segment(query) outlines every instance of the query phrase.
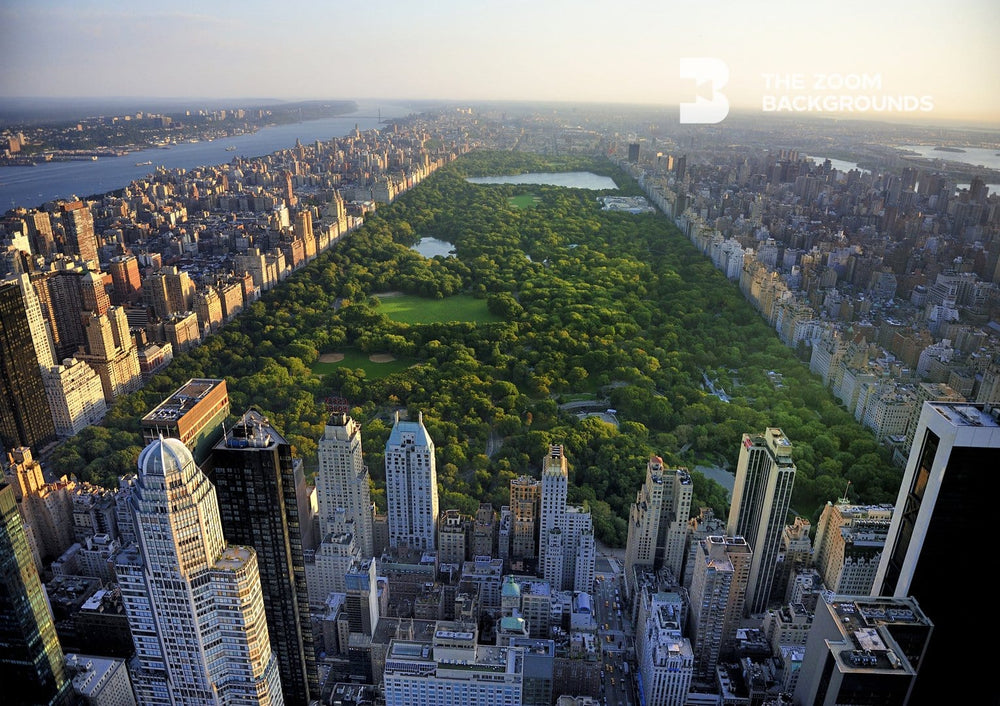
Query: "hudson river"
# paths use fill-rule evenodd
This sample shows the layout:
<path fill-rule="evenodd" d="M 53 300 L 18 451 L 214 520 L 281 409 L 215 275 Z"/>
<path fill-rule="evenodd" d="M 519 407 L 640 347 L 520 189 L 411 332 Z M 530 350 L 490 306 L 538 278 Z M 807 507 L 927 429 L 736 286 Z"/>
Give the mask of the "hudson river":
<path fill-rule="evenodd" d="M 122 188 L 162 166 L 169 169 L 219 165 L 230 161 L 235 157 L 256 157 L 293 147 L 297 139 L 306 144 L 348 136 L 356 127 L 362 132 L 379 126 L 379 114 L 383 120 L 403 117 L 420 111 L 401 104 L 359 104 L 357 111 L 336 117 L 264 128 L 255 133 L 194 143 L 182 143 L 166 149 L 152 148 L 133 152 L 121 157 L 102 157 L 95 161 L 73 161 L 41 163 L 33 167 L 0 167 L 0 213 L 14 207 L 37 208 L 47 201 L 102 194 Z M 148 165 L 136 165 L 147 160 L 153 163 Z M 236 147 L 228 152 L 226 147 Z"/>

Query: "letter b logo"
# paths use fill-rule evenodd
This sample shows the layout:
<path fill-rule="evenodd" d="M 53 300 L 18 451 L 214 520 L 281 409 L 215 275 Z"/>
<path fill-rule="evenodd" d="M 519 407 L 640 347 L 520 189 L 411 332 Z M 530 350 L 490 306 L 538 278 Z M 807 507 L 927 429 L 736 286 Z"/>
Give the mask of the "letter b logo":
<path fill-rule="evenodd" d="M 698 90 L 705 84 L 709 82 L 711 90 L 710 98 L 705 98 L 701 95 L 696 95 L 695 102 L 680 103 L 680 124 L 709 124 L 721 122 L 728 114 L 729 106 L 727 98 L 719 90 L 727 84 L 729 77 L 728 66 L 722 60 L 714 58 L 680 58 L 680 79 L 694 79 Z"/>

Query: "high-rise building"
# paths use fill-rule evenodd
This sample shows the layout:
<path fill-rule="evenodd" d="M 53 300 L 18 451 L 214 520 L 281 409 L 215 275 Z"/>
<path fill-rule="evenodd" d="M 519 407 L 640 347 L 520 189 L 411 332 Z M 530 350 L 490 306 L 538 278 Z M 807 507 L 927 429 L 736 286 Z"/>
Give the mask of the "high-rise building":
<path fill-rule="evenodd" d="M 1000 479 L 994 469 L 1000 468 L 1000 416 L 997 409 L 977 404 L 924 402 L 872 592 L 872 596 L 913 597 L 934 627 L 927 654 L 918 666 L 919 673 L 911 704 L 940 703 L 942 699 L 973 702 L 982 697 L 985 677 L 993 667 L 991 651 L 960 649 L 971 632 L 970 620 L 975 623 L 974 631 L 987 636 L 1000 627 L 1000 621 L 992 611 L 978 611 L 967 619 L 957 613 L 955 584 L 944 579 L 951 567 L 969 567 L 982 560 L 982 545 L 967 527 L 970 518 L 990 518 L 1000 489 Z"/>
<path fill-rule="evenodd" d="M 828 503 L 822 511 L 817 527 L 815 540 L 814 563 L 823 578 L 824 585 L 832 592 L 843 595 L 867 595 L 871 593 L 878 567 L 880 563 L 893 512 L 892 505 L 854 505 L 842 499 L 836 503 Z"/>
<path fill-rule="evenodd" d="M 94 227 L 93 216 L 88 206 L 81 201 L 75 201 L 62 205 L 62 220 L 67 242 L 68 254 L 77 254 L 89 269 L 99 269 L 98 245 Z"/>
<path fill-rule="evenodd" d="M 71 685 L 65 674 L 63 655 L 43 588 L 28 543 L 12 486 L 0 478 L 0 678 L 4 691 L 4 702 L 19 706 L 37 706 L 41 704 L 67 704 Z"/>
<path fill-rule="evenodd" d="M 247 411 L 214 447 L 205 467 L 215 486 L 224 537 L 229 544 L 253 546 L 257 554 L 264 605 L 272 648 L 277 658 L 285 703 L 309 706 L 310 694 L 318 694 L 319 690 L 299 521 L 296 474 L 302 474 L 301 459 L 293 459 L 290 445 L 256 409 Z"/>
<path fill-rule="evenodd" d="M 679 594 L 654 592 L 643 589 L 639 602 L 639 619 L 637 624 L 643 626 L 636 638 L 636 647 L 646 704 L 658 706 L 682 706 L 686 703 L 694 671 L 694 656 L 690 640 L 683 636 L 682 618 L 684 606 Z"/>
<path fill-rule="evenodd" d="M 100 377 L 91 366 L 75 358 L 66 358 L 61 365 L 55 365 L 42 370 L 43 383 L 55 427 L 56 434 L 61 437 L 69 437 L 78 433 L 88 426 L 100 423 L 108 410 Z"/>
<path fill-rule="evenodd" d="M 333 412 L 328 420 L 323 435 L 318 442 L 318 470 L 316 478 L 316 490 L 320 535 L 322 539 L 334 529 L 333 523 L 337 510 L 343 510 L 348 521 L 352 521 L 357 545 L 363 557 L 374 557 L 373 528 L 374 508 L 371 500 L 369 472 L 363 460 L 361 427 L 355 420 L 344 412 Z"/>
<path fill-rule="evenodd" d="M 510 510 L 512 517 L 511 544 L 510 553 L 513 558 L 535 559 L 538 554 L 538 536 L 541 494 L 541 484 L 538 480 L 523 475 L 510 481 Z"/>
<path fill-rule="evenodd" d="M 398 412 L 385 448 L 386 489 L 390 548 L 407 547 L 420 550 L 435 550 L 438 516 L 438 497 L 434 445 L 424 425 L 421 412 L 417 422 L 399 420 Z"/>
<path fill-rule="evenodd" d="M 21 288 L 17 282 L 0 284 L 0 441 L 7 450 L 23 446 L 40 449 L 55 438 L 55 428 L 48 405 L 36 350 L 33 341 Z"/>
<path fill-rule="evenodd" d="M 122 307 L 111 307 L 104 315 L 93 314 L 85 318 L 86 352 L 80 353 L 78 357 L 91 365 L 100 376 L 106 402 L 110 404 L 119 396 L 136 391 L 141 387 L 142 381 L 137 348 L 130 330 L 126 314 Z"/>
<path fill-rule="evenodd" d="M 552 445 L 542 463 L 541 480 L 541 510 L 539 524 L 539 551 L 538 574 L 551 584 L 553 590 L 570 590 L 590 592 L 593 588 L 594 568 L 596 553 L 591 514 L 580 507 L 567 505 L 568 487 L 568 463 L 561 445 Z"/>
<path fill-rule="evenodd" d="M 787 522 L 787 516 L 796 470 L 792 457 L 792 444 L 779 428 L 770 427 L 761 434 L 743 434 L 726 531 L 727 536 L 743 537 L 752 548 L 753 560 L 749 580 L 746 608 L 748 613 L 763 613 L 768 606 L 774 586 L 782 535 Z"/>
<path fill-rule="evenodd" d="M 50 331 L 44 317 L 35 288 L 28 274 L 20 274 L 11 279 L 20 287 L 29 329 L 39 365 L 42 369 L 55 364 L 54 351 L 54 345 Z"/>
<path fill-rule="evenodd" d="M 935 627 L 922 612 L 917 600 L 902 598 L 834 595 L 819 603 L 807 639 L 805 651 L 794 692 L 794 704 L 913 704 L 911 696 L 919 665 Z M 996 700 L 985 696 L 993 690 L 984 690 L 983 675 L 963 670 L 941 684 L 942 691 L 950 692 L 963 673 L 968 675 L 979 696 L 965 703 L 988 703 Z"/>
<path fill-rule="evenodd" d="M 700 680 L 714 683 L 716 667 L 721 657 L 734 649 L 736 632 L 742 618 L 752 559 L 751 548 L 742 537 L 710 536 L 698 544 L 690 593 L 691 607 L 690 615 L 695 661 L 695 675 Z"/>
<path fill-rule="evenodd" d="M 663 567 L 669 568 L 677 580 L 681 579 L 685 561 L 685 553 L 693 485 L 689 474 L 685 468 L 667 469 L 659 456 L 651 456 L 648 463 L 645 484 L 637 493 L 636 501 L 630 508 L 625 564 L 625 587 L 630 593 L 634 588 L 634 567 L 638 565 L 658 570 Z"/>
<path fill-rule="evenodd" d="M 118 554 L 116 571 L 137 654 L 132 677 L 138 701 L 143 704 L 283 704 L 278 665 L 271 648 L 264 608 L 256 551 L 251 547 L 225 544 L 215 489 L 196 465 L 189 449 L 178 439 L 161 437 L 144 448 L 138 459 L 138 472 L 129 500 L 138 542 Z"/>
<path fill-rule="evenodd" d="M 541 511 L 539 521 L 539 575 L 545 578 L 555 590 L 563 590 L 562 582 L 565 539 L 564 532 L 568 486 L 568 464 L 561 445 L 554 445 L 549 448 L 549 454 L 543 459 L 541 474 Z"/>
<path fill-rule="evenodd" d="M 222 436 L 222 424 L 229 415 L 230 406 L 225 379 L 192 378 L 142 418 L 141 425 L 143 440 L 147 445 L 160 436 L 178 438 L 188 447 L 197 462 L 203 462 L 214 445 Z"/>
<path fill-rule="evenodd" d="M 112 277 L 114 303 L 118 305 L 133 304 L 137 303 L 142 297 L 142 282 L 137 259 L 134 255 L 120 255 L 111 258 L 108 269 Z"/>

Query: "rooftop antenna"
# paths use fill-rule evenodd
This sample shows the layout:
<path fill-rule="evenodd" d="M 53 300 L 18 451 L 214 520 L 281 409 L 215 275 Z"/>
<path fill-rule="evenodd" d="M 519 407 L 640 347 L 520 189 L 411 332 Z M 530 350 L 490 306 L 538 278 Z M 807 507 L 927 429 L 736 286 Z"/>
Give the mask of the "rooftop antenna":
<path fill-rule="evenodd" d="M 849 499 L 847 494 L 852 481 L 848 480 L 843 497 L 841 498 L 841 502 L 845 503 L 849 502 Z"/>

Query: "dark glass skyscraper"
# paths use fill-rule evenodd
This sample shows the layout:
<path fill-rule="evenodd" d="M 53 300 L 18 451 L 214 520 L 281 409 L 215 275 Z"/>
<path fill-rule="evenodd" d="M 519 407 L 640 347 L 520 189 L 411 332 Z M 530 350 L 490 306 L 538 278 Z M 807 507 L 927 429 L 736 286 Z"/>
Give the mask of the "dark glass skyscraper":
<path fill-rule="evenodd" d="M 258 411 L 251 409 L 225 435 L 214 447 L 206 467 L 215 486 L 224 535 L 228 543 L 252 545 L 257 552 L 265 610 L 272 647 L 277 657 L 286 704 L 307 706 L 311 698 L 319 698 L 319 688 L 311 628 L 296 492 L 296 464 L 289 444 Z"/>
<path fill-rule="evenodd" d="M 22 520 L 17 507 L 13 487 L 0 480 L 0 681 L 3 691 L 3 702 L 12 706 L 36 706 L 40 704 L 66 704 L 72 685 L 64 673 L 64 659 L 39 576 L 29 547 Z"/>
<path fill-rule="evenodd" d="M 8 451 L 24 445 L 38 451 L 55 437 L 55 428 L 48 404 L 21 290 L 17 283 L 0 283 L 0 441 Z"/>
<path fill-rule="evenodd" d="M 975 594 L 978 577 L 977 567 L 990 564 L 980 529 L 987 529 L 1000 491 L 1000 420 L 986 406 L 962 403 L 924 402 L 873 589 L 873 596 L 913 597 L 934 627 L 927 653 L 919 662 L 917 681 L 909 704 L 968 703 L 995 703 L 1000 690 L 990 675 L 994 664 L 992 650 L 969 646 L 972 635 L 989 636 L 1000 627 L 1000 619 L 992 608 L 967 603 Z"/>

